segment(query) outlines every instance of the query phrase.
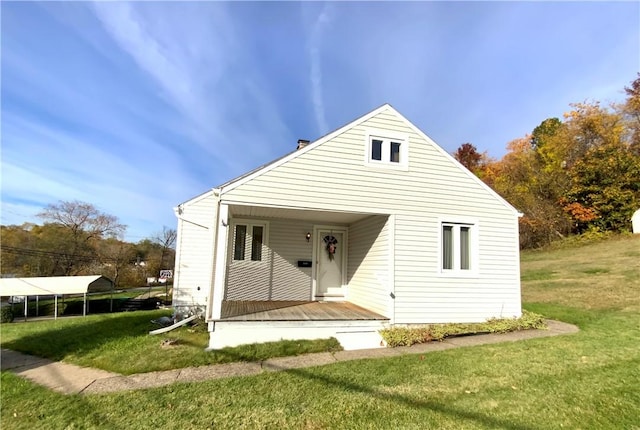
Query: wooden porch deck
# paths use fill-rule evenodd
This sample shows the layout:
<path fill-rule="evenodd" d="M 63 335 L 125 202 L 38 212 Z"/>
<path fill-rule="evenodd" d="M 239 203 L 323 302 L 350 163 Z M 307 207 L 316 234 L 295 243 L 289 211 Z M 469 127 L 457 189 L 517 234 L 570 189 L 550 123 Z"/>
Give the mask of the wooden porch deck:
<path fill-rule="evenodd" d="M 389 318 L 348 302 L 289 301 L 222 301 L 221 321 L 347 321 L 360 320 L 385 321 Z"/>

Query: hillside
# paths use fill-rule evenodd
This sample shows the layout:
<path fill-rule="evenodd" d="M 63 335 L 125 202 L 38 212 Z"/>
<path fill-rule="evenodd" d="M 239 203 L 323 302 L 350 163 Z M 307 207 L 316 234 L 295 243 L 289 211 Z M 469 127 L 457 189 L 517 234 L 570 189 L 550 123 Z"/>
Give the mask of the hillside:
<path fill-rule="evenodd" d="M 521 263 L 523 303 L 552 303 L 576 308 L 605 310 L 640 311 L 640 235 L 628 235 L 582 245 L 565 246 L 561 248 L 541 251 L 524 251 L 521 256 Z"/>

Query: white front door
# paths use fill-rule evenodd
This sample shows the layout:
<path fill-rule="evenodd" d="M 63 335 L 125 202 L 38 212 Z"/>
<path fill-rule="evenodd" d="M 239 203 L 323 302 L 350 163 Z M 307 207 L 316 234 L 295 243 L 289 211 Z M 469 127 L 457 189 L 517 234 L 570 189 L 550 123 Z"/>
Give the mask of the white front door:
<path fill-rule="evenodd" d="M 340 230 L 318 229 L 316 236 L 316 297 L 321 298 L 340 298 L 344 297 L 344 291 L 343 287 L 345 280 L 345 271 L 346 230 Z"/>

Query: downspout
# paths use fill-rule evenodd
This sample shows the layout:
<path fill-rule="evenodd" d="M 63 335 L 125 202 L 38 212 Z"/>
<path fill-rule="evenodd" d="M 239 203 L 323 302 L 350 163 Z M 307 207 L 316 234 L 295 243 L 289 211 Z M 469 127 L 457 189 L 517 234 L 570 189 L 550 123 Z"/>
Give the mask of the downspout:
<path fill-rule="evenodd" d="M 175 207 L 173 208 L 175 216 L 180 220 L 184 222 L 192 224 L 205 229 L 209 229 L 209 227 L 203 225 L 187 219 L 182 216 L 183 211 L 182 206 L 182 204 Z"/>
<path fill-rule="evenodd" d="M 390 303 L 389 322 L 391 326 L 395 325 L 396 304 L 395 285 L 395 266 L 396 262 L 395 237 L 395 233 L 396 218 L 395 214 L 390 214 L 387 219 L 388 227 L 388 238 L 389 260 L 388 262 L 389 266 L 389 297 Z"/>
<path fill-rule="evenodd" d="M 518 211 L 515 221 L 515 232 L 516 236 L 515 241 L 515 255 L 517 256 L 516 261 L 516 272 L 515 277 L 517 286 L 518 296 L 518 303 L 521 316 L 522 314 L 522 290 L 521 277 L 520 254 L 520 245 L 519 240 L 520 236 L 519 229 L 519 219 L 523 217 L 524 213 Z"/>

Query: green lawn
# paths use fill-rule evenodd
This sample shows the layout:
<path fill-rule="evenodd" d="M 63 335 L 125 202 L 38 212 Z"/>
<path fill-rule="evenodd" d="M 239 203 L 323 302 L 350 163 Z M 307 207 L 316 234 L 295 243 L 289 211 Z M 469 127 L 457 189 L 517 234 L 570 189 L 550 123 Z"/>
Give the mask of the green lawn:
<path fill-rule="evenodd" d="M 102 369 L 123 374 L 130 374 L 239 361 L 255 361 L 273 357 L 295 355 L 312 352 L 332 351 L 342 349 L 336 339 L 309 341 L 284 341 L 227 348 L 212 352 L 205 351 L 209 337 L 204 324 L 194 327 L 185 326 L 164 334 L 150 336 L 148 331 L 159 328 L 150 321 L 171 314 L 168 310 L 157 310 L 95 315 L 85 317 L 61 318 L 56 321 L 43 321 L 3 325 L 1 332 L 2 347 L 70 363 Z M 162 345 L 167 339 L 173 343 L 168 348 Z"/>
<path fill-rule="evenodd" d="M 523 297 L 526 309 L 579 325 L 582 331 L 572 335 L 450 350 L 422 355 L 338 363 L 327 366 L 197 383 L 171 385 L 162 388 L 95 396 L 61 396 L 3 371 L 1 423 L 3 429 L 24 428 L 80 429 L 99 428 L 169 428 L 192 429 L 221 428 L 339 428 L 530 429 L 640 429 L 640 236 L 619 238 L 584 246 L 524 253 L 522 257 Z M 88 355 L 110 342 L 104 338 L 79 355 Z M 4 326 L 2 345 L 21 340 L 6 338 Z M 74 353 L 69 346 L 65 359 Z M 126 328 L 115 337 L 126 336 Z M 142 361 L 159 357 L 143 357 Z"/>

